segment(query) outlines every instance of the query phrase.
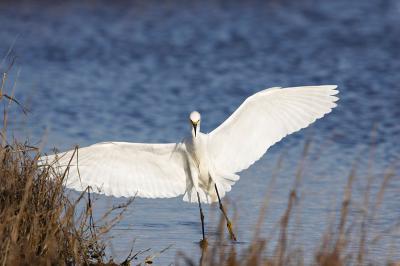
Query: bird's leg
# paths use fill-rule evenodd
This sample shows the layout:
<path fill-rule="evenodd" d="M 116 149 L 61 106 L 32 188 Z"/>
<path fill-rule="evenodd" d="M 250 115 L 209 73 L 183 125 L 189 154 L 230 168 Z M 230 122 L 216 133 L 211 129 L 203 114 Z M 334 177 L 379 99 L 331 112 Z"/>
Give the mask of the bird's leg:
<path fill-rule="evenodd" d="M 235 241 L 236 241 L 236 237 L 233 231 L 231 222 L 230 221 L 226 213 L 221 201 L 219 193 L 217 187 L 216 183 L 215 186 L 215 188 L 217 195 L 219 203 L 219 207 L 223 214 L 227 222 L 227 227 L 230 234 L 231 239 Z"/>
<path fill-rule="evenodd" d="M 201 248 L 205 248 L 207 245 L 207 241 L 205 237 L 204 219 L 204 216 L 201 204 L 199 193 L 197 192 L 198 203 L 200 212 L 200 216 L 202 228 L 202 237 L 203 237 L 201 241 L 200 242 L 200 246 Z"/>

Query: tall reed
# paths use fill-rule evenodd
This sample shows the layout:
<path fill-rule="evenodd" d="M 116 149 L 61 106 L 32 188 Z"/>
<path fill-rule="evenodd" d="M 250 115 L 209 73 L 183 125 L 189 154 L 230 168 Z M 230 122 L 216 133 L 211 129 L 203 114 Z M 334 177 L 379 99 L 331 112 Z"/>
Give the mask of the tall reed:
<path fill-rule="evenodd" d="M 224 217 L 221 215 L 216 239 L 211 241 L 209 246 L 201 249 L 201 257 L 199 261 L 195 261 L 191 256 L 183 251 L 179 252 L 176 261 L 178 265 L 193 265 L 210 266 L 214 265 L 227 266 L 252 266 L 263 265 L 267 266 L 306 265 L 330 266 L 351 265 L 400 265 L 400 250 L 394 251 L 394 258 L 383 255 L 379 258 L 370 255 L 369 251 L 375 247 L 379 241 L 400 229 L 400 215 L 393 221 L 391 226 L 383 227 L 377 233 L 373 228 L 373 223 L 377 221 L 377 213 L 383 205 L 384 194 L 391 180 L 395 179 L 399 182 L 400 176 L 396 175 L 395 167 L 389 167 L 386 172 L 379 176 L 373 175 L 370 168 L 371 174 L 366 178 L 360 178 L 357 174 L 358 162 L 355 162 L 344 186 L 344 192 L 340 207 L 335 216 L 329 217 L 328 223 L 321 239 L 316 245 L 316 249 L 304 251 L 304 247 L 298 245 L 296 241 L 291 241 L 296 233 L 293 227 L 293 223 L 302 221 L 293 221 L 295 213 L 299 211 L 302 178 L 304 162 L 307 158 L 310 142 L 307 142 L 294 179 L 294 184 L 288 195 L 287 204 L 276 226 L 277 237 L 270 235 L 262 236 L 260 228 L 270 201 L 273 196 L 271 188 L 266 192 L 264 204 L 260 211 L 259 218 L 254 229 L 254 236 L 251 242 L 245 247 L 232 244 L 225 234 Z M 365 182 L 360 202 L 360 196 L 354 193 L 354 184 L 357 179 Z M 282 157 L 278 162 L 276 170 L 272 175 L 271 186 L 275 181 L 282 164 Z M 372 183 L 376 180 L 377 187 L 372 194 Z"/>
<path fill-rule="evenodd" d="M 0 265 L 90 265 L 111 263 L 105 253 L 105 245 L 102 239 L 105 234 L 121 219 L 121 215 L 134 199 L 129 199 L 125 204 L 116 207 L 105 214 L 101 221 L 94 222 L 92 212 L 92 202 L 89 187 L 74 202 L 69 199 L 63 185 L 66 177 L 66 172 L 59 172 L 50 165 L 39 166 L 38 161 L 40 154 L 39 150 L 25 142 L 21 142 L 7 137 L 8 114 L 11 107 L 18 106 L 21 114 L 28 112 L 13 96 L 15 82 L 11 82 L 11 88 L 8 87 L 8 74 L 14 62 L 12 59 L 10 66 L 3 69 L 0 87 L 0 103 L 3 108 L 0 151 Z M 122 264 L 128 264 L 136 255 L 129 255 Z"/>

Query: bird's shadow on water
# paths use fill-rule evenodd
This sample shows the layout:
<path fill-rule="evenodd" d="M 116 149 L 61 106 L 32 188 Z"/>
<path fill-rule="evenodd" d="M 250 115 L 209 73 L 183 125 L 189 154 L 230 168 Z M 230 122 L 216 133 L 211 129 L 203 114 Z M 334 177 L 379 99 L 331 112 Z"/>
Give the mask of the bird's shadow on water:
<path fill-rule="evenodd" d="M 156 228 L 165 229 L 171 227 L 167 224 L 163 223 L 143 223 L 142 226 L 148 228 Z"/>
<path fill-rule="evenodd" d="M 190 227 L 198 227 L 200 226 L 200 222 L 188 221 L 180 221 L 176 223 L 178 224 L 176 225 L 180 225 Z"/>
<path fill-rule="evenodd" d="M 218 243 L 219 246 L 229 247 L 232 246 L 238 246 L 247 245 L 251 243 L 252 242 L 246 241 L 230 241 L 232 242 Z M 191 243 L 198 245 L 199 243 L 199 241 L 194 241 Z M 214 240 L 211 241 L 214 241 L 211 243 L 215 243 L 213 242 L 215 241 L 216 244 L 218 242 Z"/>

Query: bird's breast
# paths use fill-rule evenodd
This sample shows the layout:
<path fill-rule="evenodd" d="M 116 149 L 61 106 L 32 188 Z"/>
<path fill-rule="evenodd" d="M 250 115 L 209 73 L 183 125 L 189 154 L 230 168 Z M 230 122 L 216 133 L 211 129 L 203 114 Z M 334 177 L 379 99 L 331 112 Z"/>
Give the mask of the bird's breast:
<path fill-rule="evenodd" d="M 210 165 L 209 162 L 209 158 L 207 150 L 207 139 L 205 135 L 203 135 L 194 142 L 194 156 L 199 170 L 200 178 L 208 179 L 209 177 L 209 169 Z"/>
<path fill-rule="evenodd" d="M 209 159 L 207 147 L 207 135 L 203 134 L 195 138 L 193 138 L 190 143 L 190 147 L 188 150 L 196 165 L 198 172 L 197 179 L 192 181 L 194 181 L 197 183 L 198 187 L 208 192 L 213 188 L 213 181 L 210 175 L 210 170 L 211 164 L 209 163 Z"/>

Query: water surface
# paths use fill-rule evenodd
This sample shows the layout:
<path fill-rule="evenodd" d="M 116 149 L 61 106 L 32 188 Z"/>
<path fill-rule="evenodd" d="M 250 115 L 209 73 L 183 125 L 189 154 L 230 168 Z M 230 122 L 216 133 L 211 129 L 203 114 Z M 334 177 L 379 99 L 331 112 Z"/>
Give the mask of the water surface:
<path fill-rule="evenodd" d="M 262 228 L 263 235 L 276 234 L 276 224 L 285 209 L 306 138 L 313 139 L 300 191 L 302 200 L 294 219 L 300 220 L 296 242 L 311 252 L 325 230 L 327 217 L 338 208 L 347 178 L 354 161 L 360 158 L 359 175 L 356 184 L 357 199 L 361 201 L 361 190 L 364 184 L 370 147 L 374 142 L 373 172 L 378 175 L 373 187 L 376 191 L 386 168 L 400 158 L 400 87 L 400 62 L 399 57 L 400 37 L 400 4 L 397 0 L 377 1 L 317 1 L 305 0 L 238 3 L 211 1 L 195 4 L 170 1 L 164 4 L 140 1 L 114 3 L 98 1 L 0 3 L 0 51 L 3 56 L 12 44 L 17 60 L 9 79 L 14 80 L 20 70 L 16 95 L 31 111 L 28 117 L 15 113 L 10 123 L 15 136 L 29 137 L 35 144 L 44 141 L 44 150 L 49 151 L 53 146 L 63 150 L 78 144 L 83 146 L 106 140 L 141 142 L 177 142 L 190 133 L 186 117 L 194 108 L 202 113 L 202 131 L 209 132 L 230 115 L 247 96 L 267 87 L 321 84 L 337 84 L 340 89 L 340 105 L 329 115 L 309 128 L 293 135 L 271 148 L 266 156 L 244 173 L 227 198 L 237 211 L 236 230 L 243 247 L 251 240 L 254 225 L 280 155 L 284 153 L 284 160 L 270 199 L 270 208 Z M 152 248 L 155 252 L 173 244 L 157 261 L 161 266 L 173 262 L 177 249 L 198 257 L 197 243 L 201 235 L 197 206 L 182 202 L 181 198 L 163 200 L 137 199 L 123 220 L 112 232 L 112 252 L 117 258 L 126 255 L 134 238 L 136 249 Z M 386 192 L 385 200 L 376 223 L 376 230 L 386 228 L 398 220 L 400 180 L 392 180 Z M 218 210 L 214 207 L 206 207 L 207 234 L 214 236 L 217 225 Z M 374 246 L 370 253 L 383 257 L 389 252 L 388 243 L 397 236 L 388 234 L 386 242 Z M 99 212 L 125 199 L 100 197 L 96 207 Z"/>

